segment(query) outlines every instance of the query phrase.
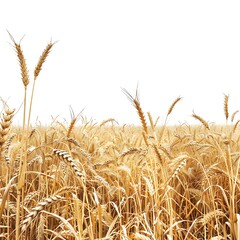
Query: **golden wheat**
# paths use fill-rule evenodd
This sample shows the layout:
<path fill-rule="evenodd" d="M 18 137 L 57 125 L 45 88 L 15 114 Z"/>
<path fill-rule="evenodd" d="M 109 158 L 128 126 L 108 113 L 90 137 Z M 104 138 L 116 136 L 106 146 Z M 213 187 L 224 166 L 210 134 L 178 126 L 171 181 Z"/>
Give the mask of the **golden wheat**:
<path fill-rule="evenodd" d="M 224 95 L 224 111 L 226 122 L 228 120 L 229 114 L 228 105 L 229 99 L 229 95 Z"/>
<path fill-rule="evenodd" d="M 198 115 L 197 116 L 194 112 L 192 115 L 193 119 L 194 118 L 201 122 L 205 127 L 205 128 L 209 129 L 209 125 L 203 118 Z"/>
<path fill-rule="evenodd" d="M 170 115 L 173 110 L 175 106 L 175 105 L 183 98 L 179 97 L 178 98 L 177 97 L 171 105 L 168 111 L 167 115 Z"/>
<path fill-rule="evenodd" d="M 39 60 L 35 68 L 34 73 L 34 79 L 36 80 L 42 68 L 43 63 L 47 60 L 46 59 L 48 56 L 53 46 L 56 42 L 53 43 L 51 42 L 48 44 L 47 45 L 39 59 Z"/>
<path fill-rule="evenodd" d="M 159 117 L 154 121 L 150 112 L 146 113 L 150 124 L 149 128 L 139 100 L 138 88 L 134 98 L 127 90 L 122 89 L 137 111 L 141 126 L 118 125 L 115 119 L 110 118 L 98 124 L 83 117 L 81 124 L 77 122 L 79 114 L 75 116 L 71 108 L 71 123 L 67 125 L 56 120 L 46 127 L 38 125 L 26 128 L 19 126 L 14 126 L 12 122 L 15 111 L 8 108 L 5 102 L 0 123 L 0 138 L 1 148 L 0 171 L 0 238 L 25 240 L 58 239 L 150 239 L 177 239 L 181 240 L 192 239 L 239 239 L 240 179 L 240 139 L 238 130 L 239 120 L 233 123 L 238 110 L 231 115 L 232 125 L 219 126 L 208 122 L 194 112 L 191 116 L 205 127 L 185 124 L 172 127 L 167 125 L 168 118 L 181 98 L 177 98 L 170 106 L 162 126 L 157 126 Z M 20 43 L 16 43 L 12 36 L 10 36 L 19 59 L 23 83 L 26 89 L 29 83 L 27 67 Z M 44 50 L 34 71 L 34 84 L 46 59 L 54 44 L 50 42 Z M 229 118 L 229 95 L 224 95 L 224 114 L 227 122 Z M 28 112 L 30 124 L 31 106 Z"/>
<path fill-rule="evenodd" d="M 21 43 L 17 43 L 11 34 L 8 32 L 11 39 L 15 48 L 19 62 L 21 70 L 22 80 L 23 83 L 25 88 L 28 86 L 29 82 L 29 76 L 26 62 L 21 45 Z"/>
<path fill-rule="evenodd" d="M 126 89 L 122 88 L 123 93 L 127 96 L 130 101 L 136 109 L 140 119 L 143 129 L 144 133 L 147 134 L 148 132 L 147 126 L 146 119 L 140 104 L 139 98 L 138 91 L 136 91 L 135 99 Z"/>
<path fill-rule="evenodd" d="M 73 169 L 75 173 L 78 177 L 83 178 L 85 177 L 85 173 L 84 171 L 79 169 L 79 168 L 76 164 L 74 160 L 72 158 L 70 154 L 63 150 L 58 149 L 54 149 L 53 152 L 56 155 L 62 160 L 63 160 L 67 163 L 70 164 L 71 168 Z"/>
<path fill-rule="evenodd" d="M 38 202 L 37 206 L 34 207 L 24 219 L 22 222 L 22 232 L 25 232 L 27 228 L 33 220 L 33 219 L 37 217 L 37 216 L 43 209 L 48 207 L 48 206 L 54 202 L 59 201 L 64 199 L 64 198 L 58 195 L 53 195 L 55 196 L 50 196 L 46 198 L 45 197 L 42 201 Z"/>

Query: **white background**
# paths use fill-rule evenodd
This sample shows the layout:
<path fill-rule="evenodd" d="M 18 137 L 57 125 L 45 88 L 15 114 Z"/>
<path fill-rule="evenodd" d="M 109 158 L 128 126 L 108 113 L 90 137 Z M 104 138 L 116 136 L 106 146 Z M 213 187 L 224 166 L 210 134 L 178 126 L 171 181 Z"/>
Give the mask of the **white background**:
<path fill-rule="evenodd" d="M 0 96 L 12 107 L 19 108 L 23 100 L 23 87 L 17 58 L 6 30 L 10 31 L 17 42 L 25 35 L 21 43 L 28 66 L 31 82 L 29 86 L 29 94 L 32 86 L 34 68 L 42 51 L 50 40 L 57 42 L 43 67 L 36 84 L 36 89 L 33 105 L 32 124 L 36 123 L 37 116 L 42 124 L 51 123 L 51 116 L 57 116 L 60 121 L 65 118 L 70 121 L 69 105 L 71 105 L 76 114 L 84 108 L 83 115 L 99 123 L 107 118 L 114 118 L 121 124 L 139 124 L 138 116 L 131 104 L 122 92 L 121 87 L 126 89 L 134 95 L 138 83 L 141 104 L 145 113 L 150 112 L 154 118 L 160 115 L 160 124 L 164 121 L 167 111 L 172 102 L 179 96 L 184 98 L 176 106 L 167 124 L 185 123 L 197 123 L 191 116 L 193 110 L 209 122 L 224 123 L 223 98 L 224 94 L 230 94 L 229 105 L 230 114 L 240 108 L 240 1 L 140 1 L 123 0 L 119 1 L 80 1 L 75 0 L 63 1 L 45 0 L 37 1 L 29 0 L 13 1 L 9 0 L 0 2 Z M 22 107 L 15 118 L 15 123 L 21 124 L 22 118 Z"/>

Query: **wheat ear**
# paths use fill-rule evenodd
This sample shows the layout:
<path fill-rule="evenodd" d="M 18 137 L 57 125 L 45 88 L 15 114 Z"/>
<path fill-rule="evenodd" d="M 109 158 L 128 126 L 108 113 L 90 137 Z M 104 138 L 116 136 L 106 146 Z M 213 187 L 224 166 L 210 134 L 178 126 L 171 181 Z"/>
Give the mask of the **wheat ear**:
<path fill-rule="evenodd" d="M 179 97 L 178 98 L 177 97 L 171 105 L 165 118 L 165 121 L 159 136 L 158 140 L 159 142 L 161 141 L 164 134 L 167 123 L 168 118 L 171 113 L 173 110 L 175 106 L 175 105 L 183 98 Z"/>
<path fill-rule="evenodd" d="M 238 110 L 234 112 L 231 117 L 231 122 L 233 122 L 236 115 L 239 111 Z"/>
<path fill-rule="evenodd" d="M 224 93 L 224 112 L 226 120 L 227 121 L 229 116 L 228 103 L 229 99 L 229 95 L 225 95 Z"/>
<path fill-rule="evenodd" d="M 146 184 L 149 192 L 150 196 L 153 196 L 155 192 L 155 190 L 151 179 L 147 177 L 143 176 L 142 176 L 145 181 Z"/>
<path fill-rule="evenodd" d="M 145 116 L 142 110 L 139 99 L 138 88 L 136 91 L 135 99 L 126 89 L 122 88 L 123 93 L 124 93 L 136 109 L 138 113 L 143 129 L 143 130 L 146 134 L 148 133 L 146 120 L 145 117 Z"/>
<path fill-rule="evenodd" d="M 178 99 L 177 97 L 171 105 L 168 111 L 167 115 L 170 115 L 173 110 L 175 106 L 182 98 L 183 97 L 178 97 Z"/>
<path fill-rule="evenodd" d="M 232 132 L 234 133 L 236 130 L 240 121 L 239 119 L 234 125 Z"/>
<path fill-rule="evenodd" d="M 52 48 L 56 42 L 52 43 L 51 41 L 50 43 L 48 43 L 41 56 L 40 57 L 38 62 L 35 68 L 34 73 L 34 78 L 36 81 L 36 77 L 37 78 L 39 74 L 42 69 L 42 66 L 49 54 Z"/>
<path fill-rule="evenodd" d="M 140 146 L 140 148 L 134 148 L 132 147 L 130 148 L 125 151 L 121 153 L 120 157 L 122 158 L 128 155 L 141 153 L 143 150 Z"/>
<path fill-rule="evenodd" d="M 26 113 L 27 95 L 27 87 L 29 83 L 29 79 L 28 70 L 25 58 L 22 50 L 21 45 L 20 43 L 16 43 L 16 42 L 12 35 L 8 32 L 9 36 L 13 43 L 16 51 L 20 66 L 21 72 L 22 80 L 24 87 L 24 100 L 23 125 L 23 130 L 25 129 Z"/>
<path fill-rule="evenodd" d="M 110 122 L 113 124 L 113 122 L 117 123 L 118 125 L 118 123 L 114 118 L 110 118 L 105 120 L 101 123 L 100 124 L 99 126 L 101 127 L 107 123 Z"/>
<path fill-rule="evenodd" d="M 221 210 L 215 209 L 217 210 L 214 210 L 210 212 L 209 212 L 206 214 L 204 216 L 201 220 L 200 218 L 200 222 L 203 224 L 201 225 L 207 225 L 205 224 L 209 223 L 213 218 L 214 220 L 220 217 L 226 217 L 226 216 Z"/>
<path fill-rule="evenodd" d="M 81 178 L 84 178 L 85 177 L 85 173 L 79 169 L 69 153 L 65 151 L 59 149 L 55 149 L 54 148 L 53 153 L 56 155 L 62 160 L 66 162 L 64 163 L 70 164 L 70 165 L 74 171 L 77 176 Z"/>
<path fill-rule="evenodd" d="M 29 83 L 29 78 L 27 66 L 25 58 L 22 50 L 21 45 L 20 43 L 16 43 L 15 39 L 13 37 L 10 33 L 9 31 L 8 33 L 14 45 L 18 58 L 21 70 L 22 80 L 23 83 L 25 87 L 26 88 Z"/>
<path fill-rule="evenodd" d="M 45 198 L 40 202 L 38 202 L 37 206 L 33 208 L 32 209 L 31 211 L 25 218 L 22 222 L 22 232 L 25 232 L 27 228 L 30 224 L 41 211 L 52 203 L 55 202 L 60 201 L 58 200 L 63 200 L 64 198 L 58 195 L 53 195 L 55 196 L 52 196 Z"/>
<path fill-rule="evenodd" d="M 5 145 L 8 132 L 9 132 L 12 121 L 12 117 L 13 119 L 15 109 L 9 110 L 11 109 L 6 108 L 3 113 L 2 118 L 0 122 L 1 127 L 0 130 L 0 149 L 2 153 L 4 146 Z"/>
<path fill-rule="evenodd" d="M 157 144 L 153 144 L 151 145 L 154 151 L 157 158 L 161 165 L 163 164 L 162 156 L 161 155 L 156 145 Z"/>
<path fill-rule="evenodd" d="M 209 130 L 210 129 L 208 124 L 203 118 L 198 115 L 197 116 L 194 112 L 192 115 L 193 119 L 194 118 L 201 122 L 205 127 L 206 128 Z"/>
<path fill-rule="evenodd" d="M 15 133 L 11 135 L 6 142 L 5 150 L 4 155 L 5 160 L 8 165 L 10 164 L 9 151 L 9 149 L 14 137 L 17 135 Z"/>
<path fill-rule="evenodd" d="M 39 60 L 35 68 L 34 73 L 34 80 L 32 90 L 30 102 L 29 112 L 28 117 L 28 127 L 29 129 L 31 115 L 32 109 L 33 97 L 35 88 L 36 80 L 42 68 L 43 63 L 47 60 L 46 59 L 50 52 L 52 48 L 55 43 L 50 42 L 44 50 L 42 54 L 39 59 Z"/>
<path fill-rule="evenodd" d="M 72 119 L 67 131 L 67 137 L 69 138 L 73 130 L 75 124 L 77 120 L 76 118 L 72 118 Z"/>
<path fill-rule="evenodd" d="M 70 107 L 71 121 L 71 122 L 68 128 L 67 133 L 67 137 L 69 138 L 72 132 L 76 122 L 77 122 L 79 116 L 82 112 L 83 110 L 76 115 L 78 116 L 75 116 L 74 112 L 71 106 Z"/>
<path fill-rule="evenodd" d="M 81 147 L 79 143 L 76 139 L 72 138 L 69 138 L 67 141 L 71 143 L 72 143 L 78 147 L 77 150 L 77 152 L 81 153 L 80 154 L 88 159 L 89 162 L 90 160 L 91 162 L 92 158 L 91 154 L 84 149 L 82 148 Z"/>
<path fill-rule="evenodd" d="M 173 173 L 167 182 L 168 183 L 173 179 L 178 176 L 181 170 L 186 166 L 188 157 L 184 155 L 182 156 L 176 157 L 179 159 L 184 159 L 181 161 L 180 162 L 177 167 L 174 171 Z"/>

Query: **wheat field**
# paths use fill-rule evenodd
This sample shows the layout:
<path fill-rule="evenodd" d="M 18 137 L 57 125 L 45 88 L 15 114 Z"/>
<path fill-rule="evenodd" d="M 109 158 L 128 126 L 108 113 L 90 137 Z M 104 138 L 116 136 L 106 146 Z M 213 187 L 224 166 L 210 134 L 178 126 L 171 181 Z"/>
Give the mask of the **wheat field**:
<path fill-rule="evenodd" d="M 167 121 L 181 98 L 177 98 L 170 106 L 163 124 L 159 124 L 159 119 L 153 119 L 151 113 L 144 113 L 139 100 L 138 91 L 133 96 L 125 89 L 121 89 L 133 106 L 139 119 L 139 126 L 129 125 L 118 126 L 117 119 L 108 119 L 98 124 L 72 111 L 72 120 L 68 123 L 54 120 L 46 127 L 40 125 L 32 126 L 30 122 L 36 81 L 47 58 L 55 43 L 50 42 L 44 50 L 34 71 L 34 81 L 30 100 L 26 99 L 30 80 L 26 63 L 21 44 L 9 34 L 19 62 L 24 92 L 23 120 L 21 126 L 14 125 L 14 116 L 16 111 L 3 101 L 3 108 L 0 121 L 0 147 L 1 151 L 0 170 L 0 239 L 25 239 L 29 240 L 58 239 L 118 239 L 169 240 L 206 239 L 210 240 L 225 239 L 240 239 L 240 191 L 239 187 L 240 139 L 237 115 L 238 111 L 229 114 L 228 105 L 229 95 L 225 95 L 223 101 L 223 111 L 227 124 L 220 126 L 212 124 L 193 112 L 192 116 L 196 121 L 196 125 L 183 124 L 176 126 L 167 126 Z"/>

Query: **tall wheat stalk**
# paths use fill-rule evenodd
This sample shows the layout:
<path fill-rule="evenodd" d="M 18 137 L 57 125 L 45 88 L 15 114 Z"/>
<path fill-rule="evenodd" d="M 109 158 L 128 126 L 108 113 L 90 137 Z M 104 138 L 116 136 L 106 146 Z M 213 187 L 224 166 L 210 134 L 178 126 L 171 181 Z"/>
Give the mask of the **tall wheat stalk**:
<path fill-rule="evenodd" d="M 170 106 L 169 108 L 166 116 L 165 119 L 163 126 L 158 139 L 159 144 L 160 144 L 165 130 L 167 123 L 168 118 L 170 114 L 171 114 L 176 105 L 182 98 L 183 97 L 180 97 L 176 98 Z"/>
<path fill-rule="evenodd" d="M 43 64 L 46 60 L 53 46 L 56 42 L 52 43 L 53 42 L 48 43 L 42 54 L 39 59 L 34 71 L 34 80 L 32 90 L 30 102 L 30 104 L 28 116 L 28 129 L 30 125 L 30 121 L 32 109 L 33 97 L 35 89 L 36 80 L 39 75 L 40 71 L 42 70 L 42 66 Z"/>
<path fill-rule="evenodd" d="M 22 149 L 21 160 L 22 164 L 21 164 L 18 176 L 17 198 L 16 215 L 16 239 L 19 239 L 20 233 L 20 221 L 21 211 L 20 213 L 21 207 L 20 208 L 21 199 L 21 195 L 22 195 L 24 191 L 22 191 L 24 179 L 26 168 L 26 156 L 27 140 L 25 130 L 26 120 L 26 116 L 27 96 L 27 89 L 29 82 L 29 78 L 27 66 L 25 58 L 22 49 L 21 44 L 21 40 L 18 44 L 12 36 L 9 31 L 8 33 L 12 41 L 19 61 L 22 79 L 22 80 L 24 87 L 24 105 L 23 120 L 23 124 L 22 128 L 23 130 L 23 134 L 22 141 L 25 142 L 24 148 Z"/>
<path fill-rule="evenodd" d="M 24 188 L 25 176 L 27 169 L 27 150 L 28 140 L 26 128 L 27 98 L 27 90 L 29 83 L 29 74 L 26 62 L 21 45 L 21 40 L 18 44 L 12 35 L 8 32 L 9 35 L 15 49 L 19 62 L 24 90 L 24 102 L 23 123 L 23 127 L 22 125 L 23 133 L 22 138 L 23 146 L 20 159 L 21 162 L 18 174 L 17 195 L 16 218 L 16 232 L 15 236 L 18 240 L 20 236 L 20 220 L 24 210 L 21 206 L 21 199 L 24 199 Z M 35 82 L 41 70 L 42 66 L 46 59 L 51 49 L 54 44 L 50 42 L 47 46 L 40 58 L 34 72 L 34 81 L 30 103 L 29 113 L 28 118 L 28 122 L 27 131 L 29 128 L 30 120 L 32 105 L 33 96 L 35 87 Z"/>

